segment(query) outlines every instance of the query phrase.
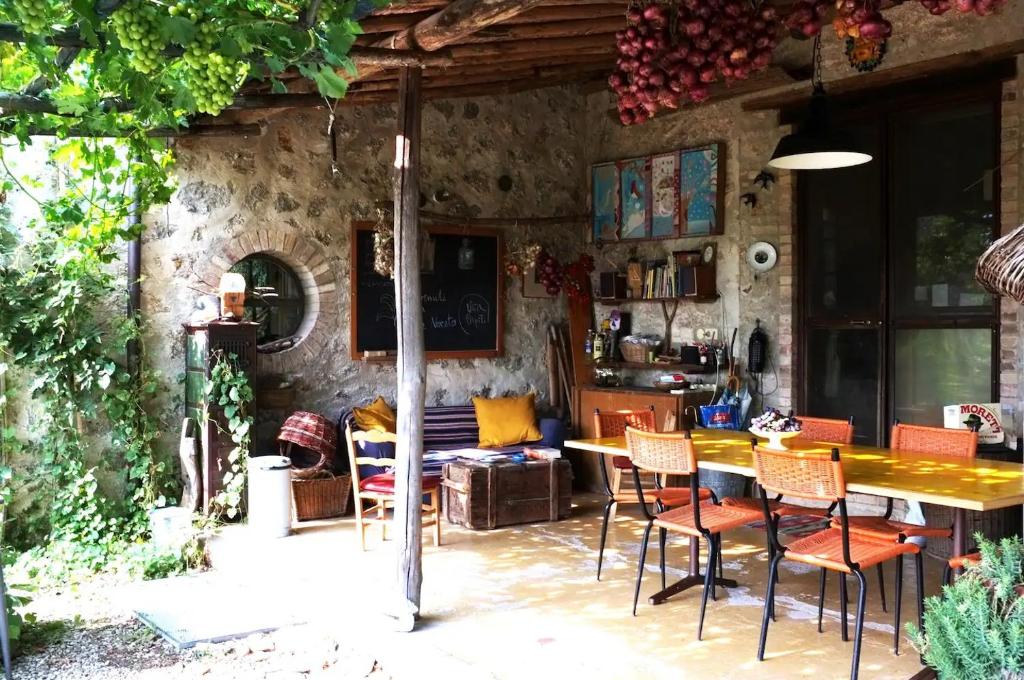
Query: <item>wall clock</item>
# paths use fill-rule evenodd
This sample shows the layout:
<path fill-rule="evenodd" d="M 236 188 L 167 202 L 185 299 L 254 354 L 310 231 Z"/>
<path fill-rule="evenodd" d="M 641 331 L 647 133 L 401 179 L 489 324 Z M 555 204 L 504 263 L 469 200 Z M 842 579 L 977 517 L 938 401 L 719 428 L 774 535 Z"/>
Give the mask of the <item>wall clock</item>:
<path fill-rule="evenodd" d="M 764 273 L 770 271 L 777 264 L 777 252 L 774 246 L 766 241 L 753 243 L 747 250 L 746 259 L 749 266 L 757 273 Z"/>

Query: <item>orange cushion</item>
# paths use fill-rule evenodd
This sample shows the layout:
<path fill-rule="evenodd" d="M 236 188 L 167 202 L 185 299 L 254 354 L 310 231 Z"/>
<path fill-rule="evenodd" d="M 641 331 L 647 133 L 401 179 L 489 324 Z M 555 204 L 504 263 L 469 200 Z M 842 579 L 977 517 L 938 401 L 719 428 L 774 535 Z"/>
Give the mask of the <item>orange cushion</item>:
<path fill-rule="evenodd" d="M 490 399 L 479 397 L 472 398 L 479 430 L 479 448 L 491 448 L 509 446 L 525 442 L 540 441 L 543 437 L 536 424 L 535 405 L 535 395 L 531 393 L 521 396 Z"/>
<path fill-rule="evenodd" d="M 381 473 L 383 474 L 374 475 L 360 481 L 360 490 L 379 493 L 394 494 L 395 490 L 395 475 L 388 473 Z M 439 487 L 440 483 L 440 477 L 433 475 L 423 477 L 422 487 L 424 491 L 430 491 Z"/>

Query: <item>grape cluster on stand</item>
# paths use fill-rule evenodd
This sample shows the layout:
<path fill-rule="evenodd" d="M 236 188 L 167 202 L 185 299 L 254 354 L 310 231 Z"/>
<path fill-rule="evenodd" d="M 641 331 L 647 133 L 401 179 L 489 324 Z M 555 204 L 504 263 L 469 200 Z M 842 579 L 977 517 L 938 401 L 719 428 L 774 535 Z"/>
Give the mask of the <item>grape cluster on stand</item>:
<path fill-rule="evenodd" d="M 544 285 L 548 294 L 554 296 L 561 292 L 563 277 L 562 267 L 556 258 L 549 254 L 545 251 L 541 251 L 537 258 L 536 269 L 539 282 Z"/>
<path fill-rule="evenodd" d="M 162 54 L 168 44 L 161 34 L 160 19 L 160 10 L 157 6 L 137 0 L 130 0 L 111 15 L 111 22 L 119 42 L 130 51 L 130 62 L 132 67 L 142 73 L 148 74 L 154 72 L 164 61 Z"/>
<path fill-rule="evenodd" d="M 677 5 L 670 6 L 652 3 L 642 8 L 631 8 L 627 13 L 628 28 L 616 34 L 618 57 L 615 71 L 609 76 L 608 83 L 617 96 L 620 121 L 625 125 L 645 122 L 660 110 L 677 108 L 686 102 L 701 103 L 710 96 L 709 85 L 723 77 L 728 81 L 745 79 L 770 64 L 777 41 L 778 18 L 775 9 L 769 6 L 755 7 L 739 0 L 683 0 Z"/>
<path fill-rule="evenodd" d="M 760 416 L 751 419 L 751 428 L 758 431 L 765 432 L 799 432 L 802 428 L 799 419 L 793 416 L 792 412 L 788 415 L 784 415 L 777 409 L 773 408 L 769 408 Z"/>

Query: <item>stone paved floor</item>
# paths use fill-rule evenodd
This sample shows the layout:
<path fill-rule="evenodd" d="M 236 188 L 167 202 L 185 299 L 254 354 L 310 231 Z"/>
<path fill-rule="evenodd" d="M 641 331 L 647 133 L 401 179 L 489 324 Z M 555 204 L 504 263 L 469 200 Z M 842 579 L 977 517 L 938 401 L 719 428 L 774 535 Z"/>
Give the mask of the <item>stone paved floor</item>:
<path fill-rule="evenodd" d="M 642 525 L 631 511 L 620 512 L 610 533 L 603 582 L 595 581 L 599 519 L 597 497 L 582 496 L 568 521 L 476 532 L 446 525 L 443 547 L 424 547 L 423 623 L 414 635 L 388 632 L 378 626 L 383 597 L 392 574 L 391 547 L 371 531 L 367 553 L 359 551 L 352 519 L 316 523 L 278 541 L 252 541 L 242 526 L 226 532 L 211 548 L 215 573 L 269 575 L 295 593 L 295 605 L 309 611 L 309 620 L 362 642 L 396 678 L 425 665 L 457 677 L 550 678 L 584 675 L 603 678 L 814 678 L 818 680 L 848 677 L 852 644 L 840 640 L 836 579 L 830 579 L 824 634 L 815 632 L 817 573 L 793 564 L 784 565 L 777 603 L 778 622 L 770 627 L 766 660 L 760 664 L 755 657 L 767 569 L 763 533 L 745 528 L 728 535 L 724 550 L 726 576 L 737 579 L 740 587 L 720 591 L 718 602 L 709 602 L 703 642 L 695 640 L 700 590 L 690 590 L 657 607 L 646 604 L 646 597 L 658 588 L 656 541 L 652 545 L 637 618 L 629 615 Z M 861 678 L 908 678 L 921 668 L 905 636 L 900 657 L 891 654 L 892 618 L 881 612 L 875 575 L 871 572 Z M 669 580 L 685 574 L 686 539 L 675 538 L 668 547 Z M 915 616 L 913 566 L 909 566 L 904 589 L 904 622 Z M 937 593 L 941 564 L 926 558 L 927 593 Z M 887 592 L 892 599 L 892 565 L 887 570 Z"/>

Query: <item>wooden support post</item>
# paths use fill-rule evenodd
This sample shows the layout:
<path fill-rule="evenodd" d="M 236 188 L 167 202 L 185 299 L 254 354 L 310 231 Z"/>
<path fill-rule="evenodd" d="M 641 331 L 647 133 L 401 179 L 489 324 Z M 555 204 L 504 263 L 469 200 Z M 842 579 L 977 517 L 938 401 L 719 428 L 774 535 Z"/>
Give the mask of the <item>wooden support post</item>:
<path fill-rule="evenodd" d="M 397 407 L 396 484 L 394 518 L 398 600 L 394 614 L 401 629 L 411 631 L 419 611 L 422 580 L 422 490 L 423 426 L 426 363 L 421 302 L 419 239 L 419 153 L 421 129 L 421 93 L 422 73 L 420 68 L 406 66 L 400 71 L 398 117 L 393 189 L 395 266 L 394 271 L 397 324 L 397 372 L 398 384 Z"/>

